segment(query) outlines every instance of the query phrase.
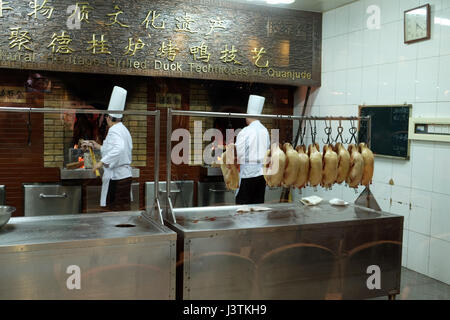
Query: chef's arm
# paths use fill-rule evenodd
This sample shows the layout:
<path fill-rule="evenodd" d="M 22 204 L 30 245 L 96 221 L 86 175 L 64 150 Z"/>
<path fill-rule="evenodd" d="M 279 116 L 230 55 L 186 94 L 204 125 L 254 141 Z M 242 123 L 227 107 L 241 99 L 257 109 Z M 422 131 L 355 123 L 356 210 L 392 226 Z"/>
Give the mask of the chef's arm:
<path fill-rule="evenodd" d="M 102 161 L 97 161 L 99 162 L 96 162 L 92 169 L 93 173 L 94 172 L 102 167 L 104 164 Z"/>
<path fill-rule="evenodd" d="M 100 161 L 101 161 L 106 167 L 113 168 L 117 166 L 120 159 L 121 154 L 124 150 L 124 142 L 117 133 L 111 133 L 111 139 L 109 139 L 108 143 L 110 147 L 107 153 L 105 153 Z"/>

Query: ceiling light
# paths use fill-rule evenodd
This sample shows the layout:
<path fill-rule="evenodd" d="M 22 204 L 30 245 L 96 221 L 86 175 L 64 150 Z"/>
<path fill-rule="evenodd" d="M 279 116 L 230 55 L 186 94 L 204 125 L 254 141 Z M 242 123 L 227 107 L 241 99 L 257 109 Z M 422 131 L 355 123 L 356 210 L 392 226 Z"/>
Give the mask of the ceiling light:
<path fill-rule="evenodd" d="M 266 3 L 269 4 L 290 4 L 295 2 L 295 0 L 266 0 Z"/>
<path fill-rule="evenodd" d="M 246 0 L 250 2 L 256 1 L 254 2 L 266 2 L 268 4 L 274 4 L 272 5 L 281 4 L 290 4 L 295 2 L 295 0 Z"/>

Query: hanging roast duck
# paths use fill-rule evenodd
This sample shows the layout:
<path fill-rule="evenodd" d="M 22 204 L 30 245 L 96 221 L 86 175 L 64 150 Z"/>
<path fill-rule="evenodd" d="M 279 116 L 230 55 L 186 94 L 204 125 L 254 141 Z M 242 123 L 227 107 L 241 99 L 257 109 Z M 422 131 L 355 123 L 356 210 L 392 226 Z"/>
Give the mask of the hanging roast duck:
<path fill-rule="evenodd" d="M 298 154 L 299 162 L 299 168 L 296 180 L 294 185 L 295 187 L 300 189 L 306 186 L 309 177 L 310 161 L 308 156 L 306 153 L 306 149 L 305 145 L 295 147 Z"/>
<path fill-rule="evenodd" d="M 284 152 L 280 148 L 278 143 L 275 143 L 271 145 L 271 148 L 267 152 L 264 161 L 263 172 L 266 182 L 269 187 L 280 187 L 283 180 L 285 167 L 286 163 L 286 156 Z"/>

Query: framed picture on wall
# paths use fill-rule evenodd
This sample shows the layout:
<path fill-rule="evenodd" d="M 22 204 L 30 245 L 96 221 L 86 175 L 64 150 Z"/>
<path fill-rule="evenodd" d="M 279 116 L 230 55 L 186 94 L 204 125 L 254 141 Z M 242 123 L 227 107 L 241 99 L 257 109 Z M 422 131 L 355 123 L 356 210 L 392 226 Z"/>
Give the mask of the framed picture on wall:
<path fill-rule="evenodd" d="M 422 6 L 408 10 L 404 12 L 404 43 L 408 44 L 423 40 L 430 39 L 430 6 L 431 5 L 427 4 Z"/>

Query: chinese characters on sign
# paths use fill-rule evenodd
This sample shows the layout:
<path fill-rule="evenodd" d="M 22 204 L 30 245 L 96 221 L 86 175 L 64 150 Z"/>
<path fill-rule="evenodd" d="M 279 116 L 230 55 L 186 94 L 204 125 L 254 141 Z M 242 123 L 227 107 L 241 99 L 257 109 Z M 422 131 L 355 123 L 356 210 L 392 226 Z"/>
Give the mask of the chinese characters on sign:
<path fill-rule="evenodd" d="M 39 6 L 38 1 L 39 0 L 34 0 L 29 3 L 29 5 L 33 10 L 32 12 L 28 13 L 28 16 L 32 16 L 34 15 L 35 20 L 37 17 L 38 12 L 44 16 L 46 16 L 47 19 L 50 19 L 54 9 L 52 6 L 47 6 L 47 0 L 43 0 L 43 1 Z"/>
<path fill-rule="evenodd" d="M 262 55 L 266 53 L 265 48 L 260 48 L 259 50 L 256 48 L 255 47 L 252 51 L 252 53 L 254 53 L 253 59 L 255 60 L 254 63 L 258 68 L 267 68 L 269 65 L 269 61 L 266 61 L 266 64 L 262 65 L 261 65 L 259 61 L 262 57 Z"/>
<path fill-rule="evenodd" d="M 171 40 L 169 40 L 169 44 L 168 42 L 167 46 L 165 42 L 162 42 L 161 46 L 158 50 L 157 56 L 162 58 L 167 57 L 167 59 L 173 62 L 174 61 L 178 51 L 179 51 L 179 48 L 174 45 L 173 45 Z"/>
<path fill-rule="evenodd" d="M 196 21 L 190 17 L 186 12 L 184 17 L 177 17 L 176 19 L 177 21 L 175 31 L 180 32 L 184 32 L 195 33 L 199 32 L 191 29 L 192 28 L 191 24 L 194 24 Z"/>
<path fill-rule="evenodd" d="M 84 21 L 88 23 L 89 23 L 89 14 L 93 9 L 94 8 L 88 4 L 90 3 L 86 2 L 77 2 L 76 5 L 75 9 L 71 16 L 70 17 L 77 15 L 78 20 L 80 21 Z"/>
<path fill-rule="evenodd" d="M 111 53 L 108 49 L 109 45 L 108 45 L 106 40 L 104 40 L 104 35 L 102 34 L 99 41 L 96 39 L 96 35 L 94 33 L 92 36 L 92 40 L 87 42 L 89 44 L 93 44 L 85 50 L 90 51 L 95 55 L 96 54 L 111 54 Z"/>
<path fill-rule="evenodd" d="M 196 60 L 200 60 L 207 63 L 209 60 L 211 55 L 208 51 L 208 47 L 203 43 L 199 46 L 195 46 L 190 48 L 190 52 L 193 56 L 195 61 Z"/>
<path fill-rule="evenodd" d="M 0 18 L 3 17 L 3 11 L 9 10 L 13 10 L 13 8 L 6 6 L 10 3 L 2 0 L 0 0 Z"/>
<path fill-rule="evenodd" d="M 95 72 L 149 75 L 162 76 L 166 71 L 177 72 L 178 76 L 196 77 L 201 74 L 202 78 L 230 80 L 236 79 L 249 81 L 266 80 L 276 83 L 278 79 L 294 84 L 318 83 L 315 78 L 320 76 L 320 58 L 314 58 L 320 51 L 320 28 L 321 18 L 320 14 L 300 12 L 276 12 L 272 9 L 266 12 L 261 12 L 231 4 L 224 5 L 227 9 L 203 3 L 203 0 L 191 0 L 196 6 L 181 4 L 175 8 L 164 0 L 143 1 L 129 3 L 124 0 L 117 0 L 112 3 L 99 3 L 89 0 L 27 0 L 23 3 L 0 0 L 0 24 L 7 31 L 0 36 L 0 67 L 7 67 L 31 69 L 37 65 L 44 70 L 84 72 L 94 70 L 90 66 L 95 67 Z"/>
<path fill-rule="evenodd" d="M 32 40 L 30 36 L 29 35 L 28 31 L 21 31 L 19 26 L 15 28 L 10 28 L 11 31 L 10 36 L 8 39 L 11 40 L 8 47 L 12 49 L 15 48 L 20 52 L 23 48 L 30 51 L 34 50 L 27 46 Z"/>
<path fill-rule="evenodd" d="M 157 14 L 156 11 L 152 10 L 150 10 L 147 14 L 147 15 L 142 24 L 143 26 L 145 23 L 145 28 L 148 29 L 150 22 L 151 27 L 155 29 L 165 29 L 165 21 L 163 20 L 160 25 L 156 25 L 156 21 L 160 16 L 160 14 Z M 151 14 L 151 19 L 150 17 Z"/>
<path fill-rule="evenodd" d="M 129 28 L 129 26 L 122 23 L 118 20 L 118 16 L 121 14 L 123 14 L 123 12 L 124 11 L 120 10 L 119 6 L 116 5 L 114 8 L 116 11 L 115 13 L 111 13 L 106 15 L 109 16 L 111 21 L 113 21 L 110 23 L 105 25 L 109 26 L 117 23 L 119 26 Z"/>
<path fill-rule="evenodd" d="M 222 54 L 220 58 L 223 63 L 232 63 L 242 65 L 242 63 L 236 60 L 236 56 L 237 50 L 236 50 L 234 45 L 232 45 L 230 50 L 228 50 L 228 45 L 225 45 L 225 46 L 224 50 L 221 51 L 221 55 Z"/>
<path fill-rule="evenodd" d="M 0 86 L 0 102 L 5 103 L 25 103 L 26 101 L 25 97 L 24 88 L 22 87 L 6 87 Z"/>
<path fill-rule="evenodd" d="M 128 55 L 133 56 L 135 55 L 137 51 L 142 50 L 145 45 L 145 44 L 140 38 L 135 42 L 134 43 L 132 38 L 129 38 L 128 41 L 129 41 L 127 46 L 125 47 L 125 51 L 124 55 Z"/>
<path fill-rule="evenodd" d="M 46 47 L 51 47 L 52 53 L 70 54 L 74 52 L 74 49 L 70 48 L 69 46 L 72 41 L 72 40 L 69 35 L 66 34 L 63 30 L 59 36 L 55 33 L 52 36 L 52 42 Z"/>
<path fill-rule="evenodd" d="M 217 29 L 225 29 L 226 27 L 224 25 L 225 22 L 223 21 L 219 18 L 216 19 L 218 20 L 212 19 L 210 19 L 210 31 L 206 34 L 210 34 Z"/>

